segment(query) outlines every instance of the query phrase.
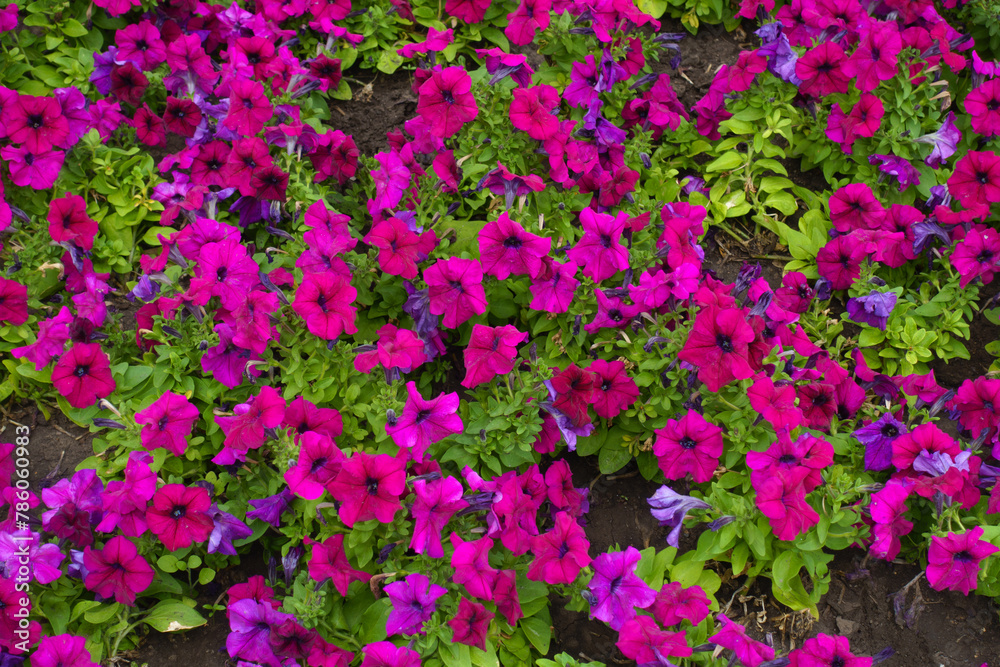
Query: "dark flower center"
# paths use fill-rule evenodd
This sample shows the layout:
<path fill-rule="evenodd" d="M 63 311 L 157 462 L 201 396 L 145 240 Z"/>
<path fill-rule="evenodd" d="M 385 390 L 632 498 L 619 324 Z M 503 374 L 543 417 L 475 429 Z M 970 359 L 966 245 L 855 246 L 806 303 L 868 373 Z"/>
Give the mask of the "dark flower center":
<path fill-rule="evenodd" d="M 170 512 L 170 516 L 175 519 L 179 519 L 184 517 L 186 513 L 186 507 L 182 505 L 175 505 Z"/>
<path fill-rule="evenodd" d="M 609 317 L 612 321 L 619 322 L 623 319 L 622 313 L 617 309 L 611 309 L 608 313 Z"/>
<path fill-rule="evenodd" d="M 135 49 L 145 52 L 149 47 L 148 43 L 144 39 L 140 39 L 135 42 Z"/>
<path fill-rule="evenodd" d="M 431 414 L 431 410 L 425 409 L 419 411 L 416 416 L 415 421 L 416 424 L 420 424 L 427 420 Z"/>
<path fill-rule="evenodd" d="M 317 297 L 317 302 L 316 300 L 317 306 L 325 313 L 329 311 L 327 311 L 326 302 L 327 300 L 324 294 L 320 293 Z"/>
<path fill-rule="evenodd" d="M 29 114 L 27 117 L 27 124 L 30 128 L 34 129 L 38 129 L 44 126 L 44 119 L 43 114 Z"/>
<path fill-rule="evenodd" d="M 610 236 L 606 234 L 602 234 L 600 237 L 600 241 L 603 248 L 611 248 L 611 240 Z"/>
<path fill-rule="evenodd" d="M 243 105 L 246 110 L 252 110 L 254 107 L 254 103 L 252 99 L 248 98 L 244 98 L 242 101 Z"/>
<path fill-rule="evenodd" d="M 373 496 L 378 494 L 379 482 L 380 481 L 375 478 L 369 476 L 366 480 L 366 490 L 369 495 Z"/>
<path fill-rule="evenodd" d="M 165 415 L 157 422 L 158 429 L 161 431 L 165 430 L 167 424 L 169 420 L 169 415 Z"/>
<path fill-rule="evenodd" d="M 207 169 L 211 171 L 218 171 L 222 169 L 225 164 L 216 158 L 212 158 L 205 163 Z"/>
<path fill-rule="evenodd" d="M 979 183 L 983 185 L 987 184 L 989 181 L 989 176 L 988 172 L 980 171 L 975 174 L 976 180 Z"/>
<path fill-rule="evenodd" d="M 983 404 L 983 408 L 988 411 L 993 412 L 994 410 L 994 404 L 990 401 L 984 401 Z"/>
<path fill-rule="evenodd" d="M 605 378 L 601 384 L 601 389 L 604 391 L 608 391 L 612 388 L 613 384 L 612 379 Z"/>
<path fill-rule="evenodd" d="M 793 454 L 784 454 L 778 458 L 778 462 L 785 465 L 798 464 L 798 457 Z"/>
<path fill-rule="evenodd" d="M 899 435 L 899 431 L 897 427 L 893 424 L 887 424 L 882 427 L 880 432 L 883 437 L 895 437 Z"/>
<path fill-rule="evenodd" d="M 310 474 L 314 474 L 320 469 L 325 466 L 327 461 L 327 457 L 320 457 L 314 460 L 310 468 Z"/>
<path fill-rule="evenodd" d="M 89 366 L 81 364 L 77 365 L 74 371 L 74 375 L 79 378 L 81 378 L 88 374 L 89 370 Z"/>
<path fill-rule="evenodd" d="M 609 586 L 609 590 L 610 594 L 614 594 L 617 590 L 620 585 L 621 585 L 623 577 L 619 576 L 611 580 Z"/>
<path fill-rule="evenodd" d="M 220 282 L 224 281 L 227 275 L 228 270 L 226 266 L 220 266 L 216 272 L 217 280 Z"/>
<path fill-rule="evenodd" d="M 844 667 L 846 663 L 845 662 L 844 658 L 838 655 L 834 657 L 831 663 L 831 667 Z"/>
<path fill-rule="evenodd" d="M 988 263 L 993 259 L 994 253 L 987 249 L 985 249 L 979 253 L 976 258 L 978 262 L 983 263 Z"/>
<path fill-rule="evenodd" d="M 448 105 L 454 104 L 455 100 L 452 92 L 448 90 L 442 90 L 441 93 L 443 99 Z"/>
<path fill-rule="evenodd" d="M 449 285 L 460 293 L 464 292 L 463 286 L 461 282 L 456 280 L 451 280 L 453 281 L 449 281 Z"/>
<path fill-rule="evenodd" d="M 813 404 L 816 406 L 822 406 L 828 403 L 830 398 L 827 394 L 820 394 L 813 398 Z"/>
<path fill-rule="evenodd" d="M 686 436 L 679 441 L 679 445 L 686 450 L 691 450 L 695 448 L 697 443 L 690 437 Z"/>
<path fill-rule="evenodd" d="M 559 546 L 558 550 L 559 558 L 564 557 L 570 550 L 569 544 L 565 541 Z"/>
<path fill-rule="evenodd" d="M 304 421 L 303 422 L 299 424 L 296 428 L 297 433 L 302 434 L 307 431 L 309 430 L 308 424 Z"/>
<path fill-rule="evenodd" d="M 970 554 L 968 550 L 963 550 L 955 554 L 954 559 L 955 561 L 964 563 L 965 562 L 971 562 L 976 559 Z"/>
<path fill-rule="evenodd" d="M 991 99 L 986 105 L 987 109 L 990 111 L 995 111 L 1000 108 L 1000 100 L 995 99 Z"/>
<path fill-rule="evenodd" d="M 523 243 L 521 239 L 515 236 L 511 236 L 503 242 L 503 247 L 511 249 L 518 249 L 522 247 Z"/>
<path fill-rule="evenodd" d="M 254 65 L 258 64 L 261 60 L 260 53 L 247 53 L 247 57 L 248 63 Z"/>
<path fill-rule="evenodd" d="M 716 343 L 719 348 L 725 353 L 732 353 L 734 349 L 730 336 L 722 333 L 718 333 L 716 337 Z"/>

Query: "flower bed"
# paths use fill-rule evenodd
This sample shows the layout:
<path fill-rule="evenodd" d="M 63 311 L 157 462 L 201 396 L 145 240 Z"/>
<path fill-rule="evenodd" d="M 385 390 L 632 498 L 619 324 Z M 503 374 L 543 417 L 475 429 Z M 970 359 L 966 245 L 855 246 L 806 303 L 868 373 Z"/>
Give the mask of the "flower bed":
<path fill-rule="evenodd" d="M 893 646 L 851 650 L 850 625 L 789 626 L 799 643 L 762 639 L 738 597 L 760 589 L 785 618 L 822 619 L 838 552 L 859 547 L 868 555 L 848 576 L 890 576 L 872 560 L 917 562 L 920 574 L 890 593 L 901 624 L 914 623 L 928 589 L 995 597 L 1000 576 L 997 392 L 1000 382 L 977 368 L 950 387 L 930 369 L 972 357 L 966 345 L 975 318 L 996 321 L 990 284 L 1000 264 L 990 205 L 1000 201 L 997 36 L 986 5 L 725 2 L 445 2 L 200 4 L 42 1 L 4 10 L 0 134 L 3 175 L 0 341 L 6 375 L 0 394 L 12 410 L 1 478 L 10 516 L 0 529 L 3 661 L 37 665 L 109 663 L 131 656 L 148 631 L 175 633 L 227 619 L 218 643 L 234 663 L 267 665 L 574 665 L 623 656 L 640 664 L 873 664 L 892 659 Z M 609 480 L 645 478 L 649 494 L 622 496 L 621 519 L 647 528 L 595 549 L 587 529 L 592 480 L 580 479 L 579 456 Z M 746 43 L 701 92 L 682 67 L 688 36 L 663 29 L 668 12 L 694 31 L 706 20 L 741 30 Z M 41 477 L 31 406 L 89 429 L 84 456 L 69 454 L 75 473 Z M 560 653 L 574 612 L 602 623 L 620 654 Z M 389 102 L 366 119 L 381 76 L 392 82 Z M 729 281 L 719 279 L 732 255 L 747 258 Z M 251 554 L 270 558 L 264 573 L 240 564 Z"/>

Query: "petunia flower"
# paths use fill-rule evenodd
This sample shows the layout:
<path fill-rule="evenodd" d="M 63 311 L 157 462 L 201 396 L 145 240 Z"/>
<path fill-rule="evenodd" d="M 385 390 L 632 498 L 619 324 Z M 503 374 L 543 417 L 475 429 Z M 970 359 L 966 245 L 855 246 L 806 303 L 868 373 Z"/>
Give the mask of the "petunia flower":
<path fill-rule="evenodd" d="M 431 133 L 443 139 L 453 136 L 464 124 L 476 118 L 478 114 L 478 108 L 471 92 L 471 77 L 462 67 L 448 67 L 434 73 L 425 81 L 421 85 L 418 92 L 417 114 L 429 123 Z"/>
<path fill-rule="evenodd" d="M 30 151 L 24 146 L 7 145 L 0 149 L 0 156 L 6 161 L 12 183 L 20 187 L 30 187 L 36 190 L 46 190 L 53 187 L 59 175 L 65 159 L 65 152 L 57 150 L 52 150 L 36 153 Z"/>
<path fill-rule="evenodd" d="M 19 95 L 17 103 L 4 110 L 5 130 L 11 142 L 22 145 L 32 153 L 43 153 L 54 148 L 65 148 L 64 143 L 69 133 L 69 123 L 63 115 L 59 102 L 53 97 L 38 97 L 30 95 Z"/>
<path fill-rule="evenodd" d="M 401 416 L 397 420 L 395 424 L 386 426 L 386 431 L 397 445 L 409 451 L 408 456 L 418 463 L 422 461 L 425 452 L 429 446 L 453 434 L 460 433 L 463 427 L 462 420 L 457 413 L 459 402 L 458 393 L 442 394 L 435 399 L 425 400 L 417 390 L 415 382 L 410 381 L 406 386 L 408 397 Z"/>
<path fill-rule="evenodd" d="M 479 324 L 474 324 L 469 344 L 464 348 L 463 357 L 467 371 L 461 385 L 471 389 L 499 375 L 505 375 L 513 371 L 517 351 L 516 346 L 527 339 L 527 333 L 520 332 L 513 326 L 491 327 Z"/>
<path fill-rule="evenodd" d="M 896 419 L 890 412 L 886 412 L 877 420 L 855 430 L 852 436 L 865 446 L 865 469 L 875 471 L 884 470 L 890 467 L 892 456 L 892 443 L 900 436 L 908 432 L 904 424 Z"/>
<path fill-rule="evenodd" d="M 455 257 L 451 257 L 445 260 L 437 260 L 424 271 L 424 278 L 427 283 L 430 314 L 443 315 L 442 324 L 448 328 L 456 328 L 474 315 L 481 315 L 487 311 L 487 302 L 482 281 L 483 273 L 479 261 Z"/>
<path fill-rule="evenodd" d="M 639 397 L 639 391 L 634 381 L 626 371 L 625 362 L 618 360 L 610 362 L 602 359 L 598 359 L 591 363 L 587 370 L 595 376 L 594 386 L 591 401 L 598 416 L 607 419 L 611 419 L 632 406 Z"/>
<path fill-rule="evenodd" d="M 228 555 L 237 555 L 236 547 L 233 543 L 234 540 L 246 539 L 253 534 L 253 530 L 242 521 L 232 514 L 220 510 L 214 505 L 210 512 L 213 528 L 208 540 L 207 553 L 216 553 Z"/>
<path fill-rule="evenodd" d="M 828 635 L 820 633 L 815 637 L 806 639 L 802 647 L 791 651 L 788 656 L 789 662 L 789 667 L 825 667 L 829 665 L 836 665 L 840 667 L 871 667 L 873 662 L 871 657 L 856 657 L 851 653 L 849 640 L 845 637 Z"/>
<path fill-rule="evenodd" d="M 205 243 L 198 253 L 195 275 L 188 292 L 196 306 L 206 304 L 212 296 L 218 296 L 225 309 L 232 310 L 238 308 L 248 292 L 259 284 L 259 267 L 239 240 L 231 237 L 222 241 Z"/>
<path fill-rule="evenodd" d="M 53 241 L 57 243 L 71 241 L 84 250 L 92 250 L 94 239 L 98 231 L 98 223 L 91 219 L 86 212 L 86 203 L 82 197 L 66 193 L 65 197 L 52 200 L 47 218 L 49 225 L 49 234 Z"/>
<path fill-rule="evenodd" d="M 109 359 L 98 343 L 76 343 L 57 362 L 52 372 L 52 381 L 55 388 L 73 408 L 84 408 L 93 405 L 98 399 L 107 397 L 115 390 L 116 384 L 112 376 Z"/>
<path fill-rule="evenodd" d="M 405 473 L 404 462 L 384 454 L 373 455 L 357 452 L 343 462 L 338 475 L 328 484 L 327 489 L 335 499 L 342 504 L 339 510 L 340 518 L 346 526 L 351 527 L 357 522 L 375 519 L 382 523 L 392 523 L 394 515 L 401 507 L 399 499 L 405 488 Z"/>
<path fill-rule="evenodd" d="M 889 317 L 896 303 L 897 295 L 893 292 L 884 292 L 872 291 L 864 296 L 850 298 L 847 303 L 847 311 L 851 320 L 860 324 L 866 324 L 884 331 Z"/>
<path fill-rule="evenodd" d="M 401 276 L 406 279 L 414 279 L 418 274 L 417 264 L 425 260 L 437 245 L 438 240 L 435 232 L 431 230 L 418 234 L 401 218 L 394 216 L 375 223 L 363 240 L 379 249 L 378 259 L 380 268 L 388 274 Z"/>
<path fill-rule="evenodd" d="M 260 356 L 247 349 L 241 348 L 233 344 L 234 333 L 231 327 L 224 323 L 217 323 L 215 327 L 215 332 L 219 337 L 220 341 L 218 345 L 205 351 L 201 359 L 201 367 L 203 372 L 211 374 L 214 379 L 229 388 L 235 388 L 243 382 L 244 377 L 253 378 L 260 376 L 261 370 L 252 362 L 263 360 Z"/>
<path fill-rule="evenodd" d="M 712 478 L 723 450 L 722 430 L 706 420 L 697 412 L 689 410 L 680 421 L 669 419 L 663 429 L 656 430 L 657 438 L 654 444 L 654 452 L 667 479 L 672 480 L 680 479 L 690 472 L 696 484 L 706 482 Z"/>
<path fill-rule="evenodd" d="M 272 106 L 261 83 L 248 79 L 242 78 L 229 82 L 229 107 L 227 115 L 223 122 L 223 126 L 236 132 L 243 137 L 257 135 L 271 118 L 273 114 Z"/>
<path fill-rule="evenodd" d="M 148 450 L 164 447 L 175 456 L 183 456 L 187 446 L 187 438 L 190 434 L 193 426 L 200 416 L 199 410 L 186 397 L 170 392 L 166 392 L 150 406 L 135 415 L 136 424 L 144 424 L 140 437 L 143 447 Z"/>
<path fill-rule="evenodd" d="M 640 665 L 665 665 L 667 656 L 685 657 L 691 655 L 692 650 L 687 644 L 684 632 L 668 632 L 661 629 L 653 618 L 643 615 L 632 618 L 624 624 L 620 631 L 616 645 L 626 657 L 633 659 Z"/>
<path fill-rule="evenodd" d="M 418 573 L 411 573 L 402 580 L 387 585 L 382 589 L 392 602 L 393 607 L 386 622 L 386 632 L 390 637 L 397 634 L 411 635 L 415 634 L 424 635 L 423 625 L 433 614 L 436 609 L 436 600 L 447 593 L 447 589 L 436 584 L 431 584 L 428 576 Z"/>
<path fill-rule="evenodd" d="M 0 532 L 0 565 L 8 578 L 13 578 L 15 573 L 22 583 L 29 584 L 34 581 L 42 585 L 50 584 L 62 575 L 60 566 L 66 556 L 56 543 L 42 543 L 40 533 L 20 528 L 14 532 Z M 23 577 L 21 567 L 28 567 L 27 573 Z"/>
<path fill-rule="evenodd" d="M 528 87 L 531 83 L 531 78 L 534 72 L 532 68 L 527 62 L 527 57 L 522 54 L 510 54 L 499 48 L 495 47 L 490 49 L 476 49 L 476 55 L 483 59 L 488 73 L 491 77 L 489 84 L 494 85 L 508 75 L 520 87 Z"/>
<path fill-rule="evenodd" d="M 93 543 L 91 528 L 92 523 L 97 523 L 101 518 L 103 483 L 93 470 L 79 470 L 70 478 L 60 480 L 52 486 L 41 489 L 41 498 L 50 509 L 42 514 L 43 529 L 82 547 L 88 546 Z"/>
<path fill-rule="evenodd" d="M 615 216 L 595 212 L 587 207 L 580 214 L 580 220 L 585 234 L 568 253 L 569 258 L 579 266 L 583 266 L 583 273 L 598 283 L 629 267 L 629 250 L 619 242 L 628 217 L 622 214 Z"/>
<path fill-rule="evenodd" d="M 33 651 L 31 657 L 31 664 L 35 667 L 98 667 L 98 663 L 94 662 L 90 653 L 87 649 L 85 637 L 66 634 L 42 637 Z M 100 6 L 104 3 L 94 3 Z"/>
<path fill-rule="evenodd" d="M 129 455 L 125 468 L 124 480 L 109 480 L 102 496 L 102 521 L 95 527 L 98 531 L 110 533 L 118 529 L 126 536 L 137 537 L 143 534 L 147 528 L 146 516 L 147 504 L 156 493 L 157 477 L 150 467 L 153 460 L 151 455 L 142 451 L 133 451 Z"/>
<path fill-rule="evenodd" d="M 343 547 L 344 534 L 336 534 L 319 543 L 306 536 L 303 543 L 310 546 L 310 559 L 308 565 L 309 577 L 318 582 L 332 580 L 334 586 L 340 595 L 346 597 L 350 584 L 354 581 L 368 582 L 372 577 L 369 573 L 353 569 L 350 565 Z"/>
<path fill-rule="evenodd" d="M 357 291 L 344 276 L 328 272 L 309 275 L 305 277 L 296 292 L 293 307 L 294 312 L 305 320 L 308 330 L 313 334 L 325 340 L 334 340 L 343 332 L 350 334 L 358 333 L 355 325 L 356 309 L 352 306 L 357 296 Z"/>
<path fill-rule="evenodd" d="M 497 220 L 488 223 L 479 231 L 480 260 L 485 274 L 494 276 L 502 281 L 512 275 L 528 275 L 533 278 L 537 277 L 542 270 L 543 259 L 547 256 L 551 248 L 551 239 L 527 232 L 519 223 L 510 219 L 507 212 L 503 212 Z"/>
<path fill-rule="evenodd" d="M 86 588 L 105 598 L 113 597 L 117 602 L 129 606 L 135 606 L 135 595 L 147 589 L 154 579 L 154 571 L 141 555 L 133 542 L 122 536 L 117 536 L 110 539 L 101 550 L 92 549 L 88 546 L 84 551 L 84 565 L 88 573 L 84 581 Z"/>
<path fill-rule="evenodd" d="M 741 310 L 729 308 L 721 309 L 715 306 L 708 306 L 701 309 L 696 316 L 695 323 L 678 358 L 698 368 L 698 379 L 704 382 L 709 391 L 715 392 L 734 379 L 746 379 L 753 376 L 755 370 L 750 364 L 749 344 L 755 339 L 754 333 Z"/>
<path fill-rule="evenodd" d="M 677 547 L 686 514 L 693 509 L 707 509 L 711 507 L 708 503 L 690 496 L 679 494 L 672 490 L 669 486 L 663 485 L 648 499 L 652 515 L 661 525 L 671 529 L 665 541 L 671 546 Z"/>
<path fill-rule="evenodd" d="M 903 517 L 908 509 L 906 502 L 910 495 L 914 486 L 913 479 L 904 477 L 889 480 L 882 489 L 872 494 L 869 509 L 874 526 L 872 528 L 873 541 L 870 547 L 871 556 L 885 560 L 894 560 L 901 550 L 901 542 L 899 538 L 910 533 L 914 524 Z"/>
<path fill-rule="evenodd" d="M 534 557 L 527 572 L 527 578 L 534 581 L 542 581 L 549 585 L 560 584 L 572 584 L 581 570 L 592 561 L 588 553 L 590 543 L 576 519 L 569 512 L 558 512 L 555 516 L 555 524 L 551 531 L 531 538 L 531 552 Z"/>
<path fill-rule="evenodd" d="M 495 614 L 486 609 L 483 605 L 473 602 L 466 598 L 461 598 L 456 615 L 446 624 L 453 630 L 452 641 L 486 650 L 486 639 L 489 625 Z"/>
<path fill-rule="evenodd" d="M 970 150 L 956 162 L 954 171 L 947 181 L 948 192 L 966 208 L 972 208 L 983 203 L 992 203 L 1000 201 L 1000 157 L 989 151 L 974 151 Z"/>
<path fill-rule="evenodd" d="M 464 541 L 453 531 L 449 537 L 454 549 L 450 562 L 453 569 L 452 581 L 457 584 L 462 585 L 470 596 L 489 601 L 493 599 L 493 589 L 499 572 L 489 565 L 489 552 L 495 542 L 491 538 L 485 537 L 469 542 Z"/>
<path fill-rule="evenodd" d="M 346 458 L 342 451 L 328 435 L 308 431 L 299 438 L 300 449 L 297 461 L 283 476 L 292 493 L 307 500 L 315 500 L 321 497 L 327 485 L 337 476 Z"/>
<path fill-rule="evenodd" d="M 578 267 L 573 261 L 562 263 L 554 260 L 550 257 L 544 257 L 542 265 L 538 275 L 532 279 L 532 283 L 529 289 L 533 297 L 529 305 L 530 309 L 556 314 L 567 312 L 579 282 L 575 277 Z"/>
<path fill-rule="evenodd" d="M 757 506 L 768 520 L 775 536 L 784 541 L 794 540 L 819 522 L 819 515 L 806 501 L 805 479 L 810 473 L 808 469 L 802 467 L 786 468 L 771 468 L 768 476 L 759 480 L 754 486 L 757 496 L 756 500 Z"/>
<path fill-rule="evenodd" d="M 364 657 L 359 667 L 421 667 L 420 653 L 406 646 L 397 647 L 392 642 L 383 641 L 367 644 L 362 649 Z"/>
<path fill-rule="evenodd" d="M 181 484 L 168 484 L 156 491 L 152 499 L 152 505 L 146 510 L 146 520 L 152 533 L 161 541 L 169 552 L 189 547 L 193 542 L 205 542 L 212 533 L 214 525 L 208 512 L 211 504 L 208 492 L 200 486 L 186 487 Z"/>
<path fill-rule="evenodd" d="M 694 625 L 700 624 L 707 616 L 709 612 L 709 599 L 702 588 L 697 585 L 685 587 L 678 582 L 664 583 L 658 592 L 650 610 L 659 623 L 665 627 L 677 625 L 683 620 L 688 620 Z"/>
<path fill-rule="evenodd" d="M 212 460 L 220 465 L 230 465 L 238 460 L 243 462 L 248 451 L 262 446 L 267 440 L 266 430 L 276 428 L 281 424 L 287 404 L 273 387 L 264 386 L 256 396 L 249 397 L 246 403 L 237 404 L 234 409 L 234 416 L 216 416 L 215 421 L 226 435 L 222 449 Z"/>
<path fill-rule="evenodd" d="M 558 109 L 560 98 L 558 93 L 554 87 L 547 85 L 540 85 L 527 88 L 515 88 L 509 112 L 510 119 L 514 128 L 525 132 L 530 137 L 538 141 L 544 141 L 553 137 L 560 129 L 560 124 L 557 116 L 553 115 L 553 111 Z M 533 0 L 523 0 L 528 3 Z"/>
<path fill-rule="evenodd" d="M 457 479 L 449 476 L 431 481 L 420 479 L 414 480 L 413 487 L 415 499 L 410 511 L 414 522 L 413 532 L 409 546 L 417 553 L 426 554 L 432 558 L 442 558 L 444 554 L 441 539 L 445 527 L 454 513 L 469 506 L 462 496 L 464 488 Z"/>
<path fill-rule="evenodd" d="M 653 604 L 657 593 L 635 574 L 635 569 L 641 558 L 639 551 L 630 545 L 625 551 L 602 553 L 591 563 L 594 574 L 588 585 L 591 598 L 590 616 L 608 623 L 613 630 L 620 631 L 625 623 L 637 615 L 636 610 L 646 608 Z"/>
<path fill-rule="evenodd" d="M 228 607 L 229 621 L 231 630 L 226 640 L 226 648 L 231 657 L 246 660 L 263 662 L 273 667 L 280 667 L 280 661 L 271 647 L 269 640 L 272 629 L 286 620 L 293 620 L 294 616 L 276 611 L 270 604 L 259 602 L 251 598 L 244 598 L 233 603 Z"/>
<path fill-rule="evenodd" d="M 914 139 L 915 142 L 933 145 L 931 153 L 923 160 L 927 165 L 937 169 L 947 164 L 948 159 L 957 152 L 957 146 L 962 137 L 962 133 L 955 125 L 956 115 L 950 111 L 937 131 L 923 135 Z M 969 99 L 967 95 L 966 105 Z"/>
<path fill-rule="evenodd" d="M 959 591 L 966 595 L 977 587 L 977 580 L 981 567 L 981 561 L 1000 550 L 1000 548 L 981 538 L 984 532 L 982 527 L 977 526 L 971 530 L 961 534 L 950 532 L 944 537 L 932 536 L 928 555 L 927 578 L 932 588 L 939 591 L 946 589 Z"/>
<path fill-rule="evenodd" d="M 248 504 L 255 509 L 246 513 L 247 519 L 259 519 L 277 528 L 281 526 L 281 516 L 289 510 L 294 497 L 290 489 L 284 488 L 278 493 L 262 499 L 249 499 Z"/>
<path fill-rule="evenodd" d="M 746 667 L 757 667 L 766 661 L 774 660 L 775 654 L 774 649 L 747 636 L 745 628 L 741 625 L 728 619 L 724 614 L 720 613 L 715 617 L 722 625 L 720 631 L 709 637 L 708 641 L 733 652 L 736 658 Z"/>
<path fill-rule="evenodd" d="M 0 277 L 0 321 L 8 322 L 13 325 L 20 325 L 25 323 L 28 318 L 27 295 L 27 286 L 16 281 Z"/>

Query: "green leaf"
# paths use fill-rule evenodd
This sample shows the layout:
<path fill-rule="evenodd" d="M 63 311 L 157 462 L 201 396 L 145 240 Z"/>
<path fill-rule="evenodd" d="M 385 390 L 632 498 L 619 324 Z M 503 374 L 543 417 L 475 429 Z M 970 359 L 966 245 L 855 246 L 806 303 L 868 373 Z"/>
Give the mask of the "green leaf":
<path fill-rule="evenodd" d="M 775 209 L 787 216 L 794 214 L 798 207 L 793 196 L 788 192 L 783 190 L 779 190 L 768 195 L 764 202 L 765 205 Z"/>
<path fill-rule="evenodd" d="M 749 555 L 749 549 L 745 542 L 740 542 L 734 547 L 731 558 L 732 568 L 734 576 L 740 576 L 745 568 Z"/>
<path fill-rule="evenodd" d="M 614 438 L 609 438 L 601 449 L 598 457 L 599 463 L 599 469 L 602 474 L 608 475 L 616 472 L 626 465 L 632 457 L 628 449 L 622 447 L 620 439 Z"/>
<path fill-rule="evenodd" d="M 119 603 L 115 602 L 110 604 L 104 603 L 100 607 L 84 612 L 84 619 L 88 622 L 97 625 L 105 624 L 109 620 L 117 614 L 122 607 Z"/>
<path fill-rule="evenodd" d="M 873 328 L 864 328 L 859 335 L 859 345 L 862 347 L 868 347 L 877 345 L 881 343 L 885 340 L 885 333 L 879 329 Z"/>
<path fill-rule="evenodd" d="M 164 600 L 155 605 L 143 621 L 160 632 L 175 632 L 205 625 L 207 621 L 198 611 L 176 600 Z"/>
<path fill-rule="evenodd" d="M 704 170 L 709 173 L 720 171 L 731 171 L 744 164 L 744 156 L 732 151 L 726 153 L 708 164 Z"/>
<path fill-rule="evenodd" d="M 63 34 L 69 37 L 82 37 L 88 33 L 87 29 L 75 19 L 70 18 L 63 22 L 61 29 Z"/>
<path fill-rule="evenodd" d="M 520 625 L 529 641 L 540 653 L 544 655 L 548 653 L 551 636 L 551 622 L 547 608 L 541 613 L 521 620 Z"/>
<path fill-rule="evenodd" d="M 380 71 L 387 74 L 392 74 L 403 64 L 404 60 L 396 51 L 394 47 L 383 51 L 380 56 L 375 67 Z"/>
<path fill-rule="evenodd" d="M 210 568 L 204 568 L 199 571 L 198 581 L 200 585 L 206 585 L 214 580 L 216 573 L 214 569 Z"/>

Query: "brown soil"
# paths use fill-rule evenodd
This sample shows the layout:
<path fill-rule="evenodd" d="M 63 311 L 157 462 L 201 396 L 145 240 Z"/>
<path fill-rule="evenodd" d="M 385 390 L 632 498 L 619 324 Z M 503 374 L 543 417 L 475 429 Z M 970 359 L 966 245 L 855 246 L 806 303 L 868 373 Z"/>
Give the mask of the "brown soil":
<path fill-rule="evenodd" d="M 30 453 L 29 482 L 36 495 L 40 494 L 40 482 L 47 476 L 54 473 L 49 481 L 53 482 L 72 473 L 80 462 L 94 454 L 91 445 L 93 434 L 77 425 L 64 416 L 56 406 L 52 408 L 52 420 L 46 421 L 42 412 L 29 402 L 9 404 L 5 409 L 8 415 L 0 421 L 0 440 L 13 443 L 17 425 L 29 426 L 30 430 L 29 449 Z"/>
<path fill-rule="evenodd" d="M 686 37 L 679 42 L 681 57 L 681 62 L 677 71 L 670 69 L 669 60 L 675 52 L 666 50 L 661 51 L 661 60 L 658 64 L 650 59 L 648 63 L 654 73 L 668 72 L 679 99 L 690 112 L 694 104 L 705 95 L 720 65 L 736 62 L 742 48 L 752 48 L 751 39 L 757 39 L 739 29 L 736 33 L 728 33 L 723 26 L 704 25 L 696 36 L 691 36 L 679 20 L 662 17 L 661 32 L 676 33 L 685 33 Z"/>
<path fill-rule="evenodd" d="M 339 129 L 352 136 L 361 153 L 370 156 L 387 148 L 386 132 L 397 128 L 402 129 L 403 123 L 415 115 L 417 100 L 411 89 L 412 77 L 410 72 L 400 70 L 391 75 L 378 74 L 374 77 L 370 71 L 352 70 L 346 74 L 366 85 L 360 85 L 352 81 L 353 100 L 346 101 L 329 99 L 330 114 L 329 127 Z"/>

